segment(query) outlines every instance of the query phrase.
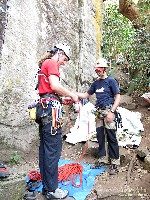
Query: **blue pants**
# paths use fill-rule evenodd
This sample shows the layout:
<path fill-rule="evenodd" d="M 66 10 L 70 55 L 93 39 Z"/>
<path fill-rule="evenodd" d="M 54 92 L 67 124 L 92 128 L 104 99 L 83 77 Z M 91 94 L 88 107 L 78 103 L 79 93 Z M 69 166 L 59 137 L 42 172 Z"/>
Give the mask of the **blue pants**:
<path fill-rule="evenodd" d="M 118 142 L 116 136 L 116 131 L 112 129 L 107 129 L 106 127 L 104 131 L 104 126 L 100 126 L 102 127 L 97 127 L 96 130 L 97 134 L 97 138 L 99 145 L 99 150 L 98 155 L 99 157 L 103 157 L 106 156 L 105 141 L 105 134 L 106 134 L 108 145 L 108 154 L 109 158 L 114 159 L 119 159 L 119 149 Z"/>
<path fill-rule="evenodd" d="M 39 155 L 39 165 L 40 171 L 42 178 L 42 182 L 44 189 L 50 191 L 54 191 L 57 187 L 58 189 L 58 162 L 61 155 L 62 147 L 62 141 L 61 134 L 62 132 L 60 127 L 56 135 L 52 135 L 51 132 L 51 128 L 52 124 L 50 120 L 47 124 L 40 124 L 39 127 L 40 138 Z M 50 109 L 50 108 L 51 107 L 47 108 Z M 50 114 L 51 116 L 51 111 Z"/>

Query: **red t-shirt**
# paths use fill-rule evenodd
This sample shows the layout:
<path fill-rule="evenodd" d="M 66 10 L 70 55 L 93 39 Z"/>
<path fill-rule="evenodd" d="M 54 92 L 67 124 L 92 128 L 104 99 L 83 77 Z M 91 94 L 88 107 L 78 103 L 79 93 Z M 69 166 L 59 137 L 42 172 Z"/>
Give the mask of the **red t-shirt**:
<path fill-rule="evenodd" d="M 55 75 L 59 77 L 60 77 L 59 66 L 61 66 L 56 63 L 58 62 L 52 59 L 48 59 L 44 61 L 41 67 L 41 72 L 39 74 L 39 87 L 38 85 L 39 95 L 41 95 L 47 93 L 53 93 L 55 92 L 51 89 L 49 81 L 49 76 L 51 75 Z"/>

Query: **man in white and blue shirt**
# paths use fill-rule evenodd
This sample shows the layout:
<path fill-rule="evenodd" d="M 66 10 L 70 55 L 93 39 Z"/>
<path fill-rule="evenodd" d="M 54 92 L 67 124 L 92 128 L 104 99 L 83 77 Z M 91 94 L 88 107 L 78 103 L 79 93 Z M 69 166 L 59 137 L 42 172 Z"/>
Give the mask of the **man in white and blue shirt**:
<path fill-rule="evenodd" d="M 98 157 L 99 157 L 98 161 L 94 164 L 92 168 L 99 168 L 107 164 L 106 157 L 108 153 L 108 157 L 110 164 L 110 175 L 115 175 L 118 171 L 118 166 L 120 162 L 119 157 L 119 149 L 118 142 L 116 136 L 116 127 L 117 129 L 116 118 L 117 114 L 116 110 L 120 102 L 120 92 L 118 84 L 116 80 L 112 77 L 107 75 L 106 71 L 108 67 L 106 59 L 102 58 L 99 58 L 96 62 L 94 69 L 98 76 L 97 80 L 94 81 L 86 93 L 77 93 L 77 95 L 81 98 L 89 98 L 90 96 L 91 95 L 96 94 L 96 105 L 95 103 L 96 111 L 96 126 L 97 138 L 99 145 Z M 105 147 L 106 139 L 107 137 L 108 146 L 107 148 Z"/>

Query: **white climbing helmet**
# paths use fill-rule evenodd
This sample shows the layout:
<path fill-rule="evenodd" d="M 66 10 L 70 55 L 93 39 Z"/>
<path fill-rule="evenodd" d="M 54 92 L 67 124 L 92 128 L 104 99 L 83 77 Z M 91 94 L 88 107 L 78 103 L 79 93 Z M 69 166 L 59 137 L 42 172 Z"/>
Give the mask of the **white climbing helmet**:
<path fill-rule="evenodd" d="M 54 46 L 55 47 L 63 51 L 68 58 L 69 59 L 70 59 L 71 53 L 71 49 L 70 48 L 67 44 L 63 43 L 60 43 Z"/>
<path fill-rule="evenodd" d="M 107 60 L 105 58 L 99 57 L 101 58 L 97 59 L 96 63 L 96 67 L 99 67 L 97 66 L 98 64 L 100 68 L 101 67 L 107 68 L 108 67 Z"/>

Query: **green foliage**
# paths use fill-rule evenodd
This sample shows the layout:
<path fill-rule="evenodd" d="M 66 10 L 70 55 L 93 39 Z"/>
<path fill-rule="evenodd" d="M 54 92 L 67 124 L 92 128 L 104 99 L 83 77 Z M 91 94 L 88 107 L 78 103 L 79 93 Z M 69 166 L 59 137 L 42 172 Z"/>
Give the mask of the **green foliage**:
<path fill-rule="evenodd" d="M 135 30 L 134 30 L 130 21 L 121 14 L 119 14 L 117 9 L 117 5 L 112 5 L 110 4 L 108 8 L 106 10 L 103 23 L 104 25 L 103 30 L 103 52 L 106 58 L 107 57 L 108 59 L 115 58 L 116 56 L 116 54 L 122 52 L 122 53 L 126 53 L 126 48 L 130 45 L 133 40 L 135 34 Z"/>
<path fill-rule="evenodd" d="M 137 31 L 132 25 L 130 21 L 118 12 L 117 5 L 112 5 L 110 4 L 106 11 L 104 18 L 103 47 L 103 55 L 109 60 L 113 61 L 113 67 L 117 67 L 116 62 L 116 57 L 118 53 L 122 53 L 124 59 L 128 61 L 129 67 L 129 81 L 127 93 L 138 96 L 147 91 L 148 87 L 148 84 L 150 81 L 147 75 L 150 68 L 149 65 L 150 52 L 149 36 L 148 28 L 146 28 L 149 23 L 149 19 L 147 13 L 148 6 L 146 1 L 144 5 L 142 1 L 142 3 L 140 11 L 141 13 L 145 12 L 145 15 L 142 14 L 142 19 L 140 15 L 140 19 L 144 27 Z"/>
<path fill-rule="evenodd" d="M 12 155 L 11 158 L 11 163 L 13 164 L 17 164 L 21 162 L 21 157 L 16 150 Z"/>
<path fill-rule="evenodd" d="M 150 65 L 149 64 L 150 54 L 150 50 L 149 35 L 150 35 L 145 28 L 141 28 L 140 30 L 137 30 L 136 34 L 133 41 L 132 40 L 132 45 L 127 48 L 128 53 L 130 56 L 129 55 L 130 69 L 130 81 L 129 90 L 134 93 L 134 95 L 138 96 L 142 94 L 143 93 L 148 91 L 148 85 L 150 81 L 149 76 Z M 132 90 L 130 89 L 133 88 Z"/>

